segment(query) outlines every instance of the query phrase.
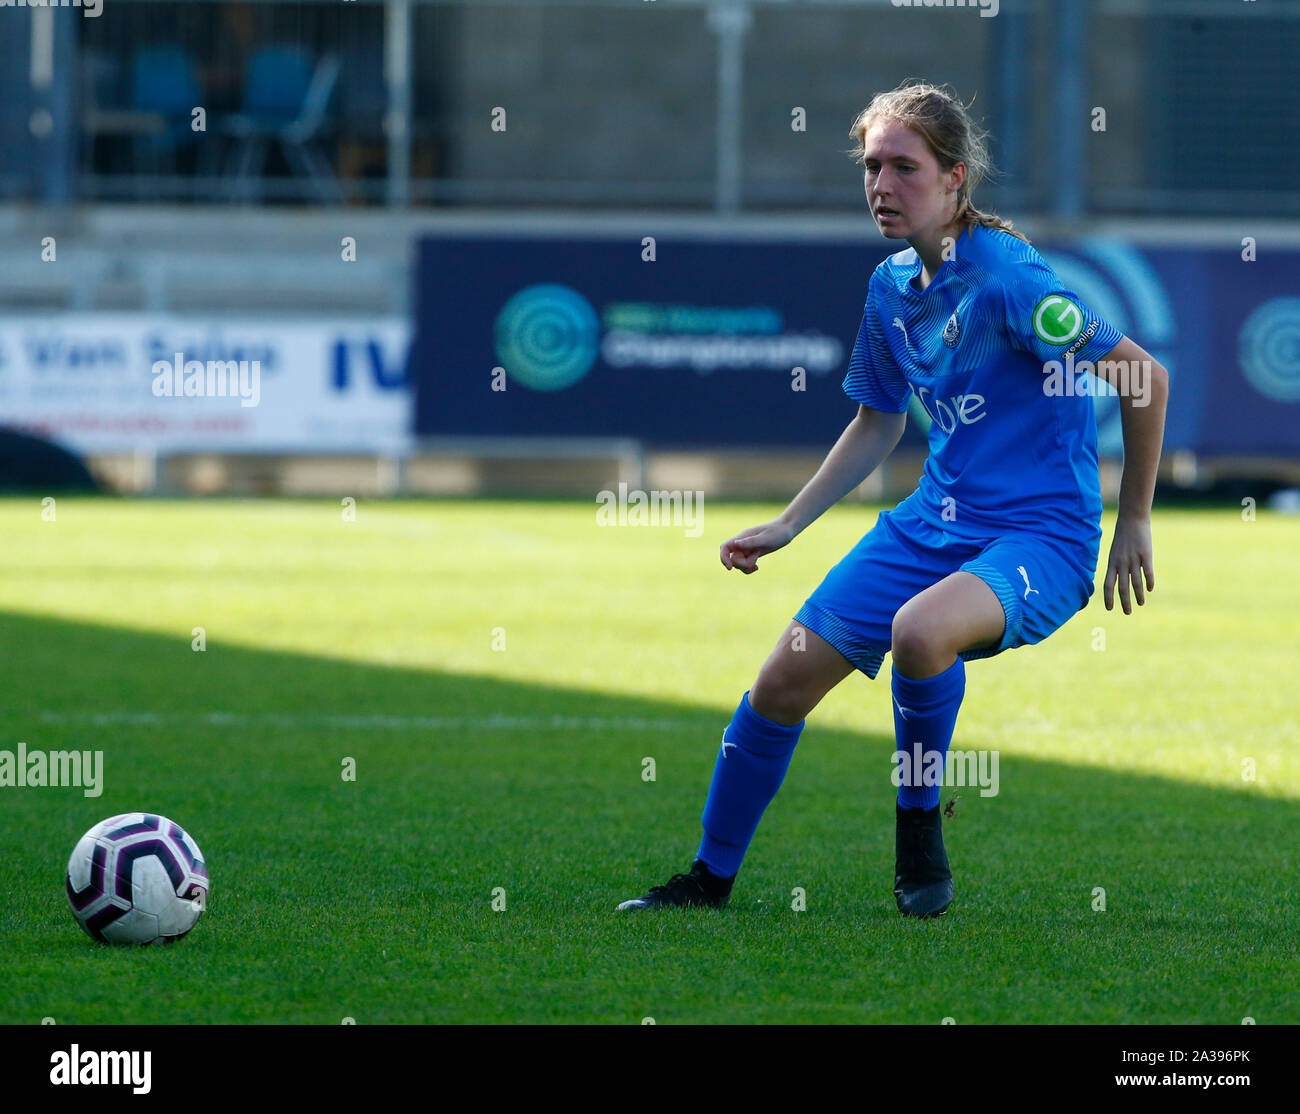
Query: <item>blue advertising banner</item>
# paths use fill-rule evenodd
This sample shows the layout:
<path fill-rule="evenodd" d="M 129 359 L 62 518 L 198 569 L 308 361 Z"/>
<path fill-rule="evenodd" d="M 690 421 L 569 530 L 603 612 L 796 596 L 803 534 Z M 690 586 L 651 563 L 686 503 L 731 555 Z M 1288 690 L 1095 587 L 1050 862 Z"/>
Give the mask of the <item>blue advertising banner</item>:
<path fill-rule="evenodd" d="M 848 246 L 658 241 L 655 261 L 643 261 L 641 241 L 474 238 L 425 239 L 419 253 L 416 332 L 410 364 L 417 386 L 416 434 L 447 433 L 633 436 L 655 446 L 816 445 L 833 441 L 857 409 L 839 388 L 862 314 L 867 278 L 881 256 Z"/>
<path fill-rule="evenodd" d="M 443 434 L 634 437 L 653 447 L 829 447 L 857 409 L 840 388 L 859 326 L 870 272 L 896 245 L 803 241 L 780 242 L 659 238 L 652 246 L 637 239 L 573 239 L 461 235 L 428 237 L 419 244 L 415 332 L 409 368 L 416 395 L 416 436 Z M 1184 248 L 1141 249 L 1122 240 L 1091 238 L 1064 245 L 1036 244 L 1066 286 L 1169 369 L 1172 384 L 1164 449 L 1251 455 L 1300 453 L 1300 298 L 1293 294 L 1300 252 L 1246 261 L 1239 251 Z M 1123 452 L 1118 399 L 1098 382 L 1096 396 L 1100 452 L 1111 457 Z M 931 420 L 914 397 L 905 440 L 921 445 Z"/>

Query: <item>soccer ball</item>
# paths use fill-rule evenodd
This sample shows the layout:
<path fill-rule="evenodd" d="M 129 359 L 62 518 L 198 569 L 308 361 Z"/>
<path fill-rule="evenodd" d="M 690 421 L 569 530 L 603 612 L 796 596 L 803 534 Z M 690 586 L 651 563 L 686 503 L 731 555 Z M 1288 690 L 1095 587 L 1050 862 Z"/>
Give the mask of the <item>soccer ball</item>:
<path fill-rule="evenodd" d="M 156 942 L 169 943 L 187 934 L 195 925 L 205 905 L 209 886 L 208 871 L 197 843 L 175 823 L 162 816 L 139 812 L 116 815 L 92 827 L 74 847 L 67 869 L 66 892 L 74 917 L 92 938 L 105 943 L 147 945 Z"/>

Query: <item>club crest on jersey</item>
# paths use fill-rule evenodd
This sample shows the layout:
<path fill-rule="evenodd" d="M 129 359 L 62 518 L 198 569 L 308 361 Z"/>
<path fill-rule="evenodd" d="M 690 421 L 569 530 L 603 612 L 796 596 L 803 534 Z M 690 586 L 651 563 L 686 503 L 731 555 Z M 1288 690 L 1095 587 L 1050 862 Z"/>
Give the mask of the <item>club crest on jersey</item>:
<path fill-rule="evenodd" d="M 947 322 L 943 331 L 942 338 L 945 345 L 950 348 L 955 348 L 961 339 L 962 327 L 955 311 Z"/>

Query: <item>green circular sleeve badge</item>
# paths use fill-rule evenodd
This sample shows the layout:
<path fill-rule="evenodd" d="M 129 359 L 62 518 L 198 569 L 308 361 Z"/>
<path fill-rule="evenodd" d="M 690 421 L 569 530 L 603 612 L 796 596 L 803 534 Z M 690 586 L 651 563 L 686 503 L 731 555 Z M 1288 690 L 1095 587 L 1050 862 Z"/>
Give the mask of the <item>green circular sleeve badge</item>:
<path fill-rule="evenodd" d="M 1058 294 L 1044 296 L 1033 309 L 1032 322 L 1033 328 L 1039 339 L 1049 344 L 1061 346 L 1068 344 L 1076 338 L 1083 329 L 1084 315 L 1080 307 L 1068 298 Z"/>

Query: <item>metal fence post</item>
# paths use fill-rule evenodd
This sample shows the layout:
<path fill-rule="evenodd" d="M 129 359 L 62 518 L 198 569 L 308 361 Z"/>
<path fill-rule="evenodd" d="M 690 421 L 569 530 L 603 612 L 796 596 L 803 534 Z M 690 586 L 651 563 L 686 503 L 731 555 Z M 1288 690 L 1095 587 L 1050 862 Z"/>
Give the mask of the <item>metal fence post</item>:
<path fill-rule="evenodd" d="M 30 61 L 31 109 L 28 126 L 35 148 L 36 164 L 40 166 L 37 190 L 44 202 L 63 206 L 71 200 L 75 141 L 72 101 L 77 56 L 73 20 L 82 17 L 77 8 L 33 7 L 30 12 Z"/>
<path fill-rule="evenodd" d="M 396 207 L 409 206 L 411 193 L 411 134 L 413 18 L 411 0 L 385 0 L 384 66 L 388 103 L 384 121 L 387 144 L 387 204 Z"/>
<path fill-rule="evenodd" d="M 1082 216 L 1085 210 L 1086 167 L 1083 155 L 1085 129 L 1088 125 L 1085 102 L 1086 90 L 1084 70 L 1087 53 L 1087 20 L 1083 0 L 1057 0 L 1053 57 L 1055 80 L 1055 110 L 1053 116 L 1052 149 L 1056 170 L 1049 207 L 1054 216 L 1070 219 Z"/>
<path fill-rule="evenodd" d="M 1019 4 L 1005 6 L 1000 15 L 1000 33 L 990 36 L 990 60 L 993 70 L 990 83 L 996 90 L 994 137 L 997 152 L 996 163 L 1002 185 L 997 190 L 999 207 L 1022 209 L 1032 194 L 1032 184 L 1029 180 L 1030 167 L 1025 155 L 1029 131 L 1035 124 L 1032 116 L 1033 100 L 1029 90 L 1029 62 L 1031 54 L 1031 15 Z"/>
<path fill-rule="evenodd" d="M 720 0 L 708 10 L 708 25 L 718 34 L 715 188 L 715 208 L 718 212 L 735 213 L 740 207 L 741 179 L 741 147 L 744 37 L 752 23 L 752 12 L 744 0 Z"/>

